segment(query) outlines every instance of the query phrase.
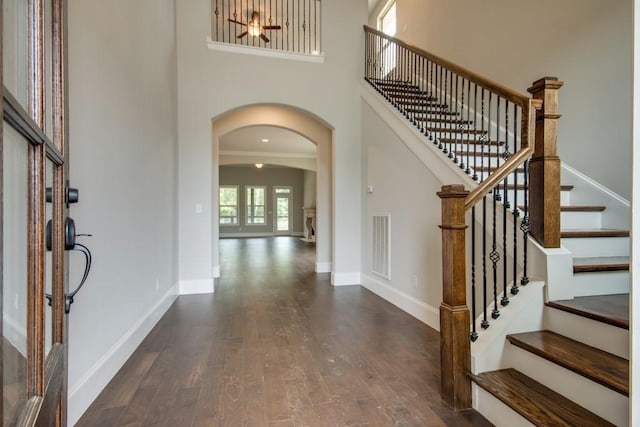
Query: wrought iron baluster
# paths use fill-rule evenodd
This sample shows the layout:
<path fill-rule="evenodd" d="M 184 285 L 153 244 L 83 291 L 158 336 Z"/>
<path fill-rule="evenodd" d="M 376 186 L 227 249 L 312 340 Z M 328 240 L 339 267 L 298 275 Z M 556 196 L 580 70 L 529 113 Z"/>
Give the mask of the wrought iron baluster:
<path fill-rule="evenodd" d="M 493 319 L 497 319 L 500 315 L 500 312 L 498 308 L 498 296 L 497 292 L 498 286 L 498 263 L 500 260 L 500 255 L 497 249 L 497 236 L 496 223 L 497 201 L 496 196 L 500 191 L 496 188 L 493 192 L 492 229 L 492 250 L 490 254 L 490 259 L 492 263 L 493 279 L 493 301 L 494 307 L 491 315 Z"/>
<path fill-rule="evenodd" d="M 470 80 L 467 80 L 467 105 L 465 105 L 466 113 L 466 121 L 469 122 L 470 118 L 470 110 L 469 106 L 471 101 L 471 84 Z M 474 175 L 477 168 L 477 144 L 473 144 L 473 165 Z M 466 136 L 466 140 L 467 152 L 470 148 L 470 136 L 468 133 Z M 465 172 L 469 175 L 471 172 L 469 159 L 467 159 L 467 168 Z"/>
<path fill-rule="evenodd" d="M 471 212 L 471 305 L 472 303 L 471 310 L 472 330 L 470 336 L 472 342 L 475 342 L 478 338 L 476 323 L 477 316 L 476 301 L 477 296 L 476 287 L 476 207 L 473 205 Z"/>
<path fill-rule="evenodd" d="M 478 181 L 478 143 L 477 145 L 474 136 L 473 147 L 473 176 L 471 177 L 474 181 Z M 473 114 L 476 124 L 478 121 L 478 85 L 474 83 L 473 86 Z M 483 126 L 484 118 L 480 115 L 480 125 Z"/>
<path fill-rule="evenodd" d="M 531 228 L 528 209 L 528 200 L 529 178 L 529 160 L 526 160 L 524 164 L 524 193 L 523 197 L 524 207 L 524 213 L 520 228 L 523 234 L 523 273 L 520 284 L 525 287 L 529 282 L 527 270 L 528 241 L 528 237 Z"/>
<path fill-rule="evenodd" d="M 512 295 L 516 295 L 519 291 L 517 278 L 518 274 L 517 262 L 518 260 L 518 237 L 517 233 L 518 229 L 518 220 L 520 213 L 518 206 L 518 200 L 517 196 L 518 188 L 518 170 L 516 169 L 513 173 L 514 178 L 513 201 L 514 199 L 513 208 L 513 282 L 511 290 Z M 517 148 L 516 144 L 517 138 L 517 123 L 514 117 L 513 124 L 513 130 L 514 152 Z M 514 116 L 516 113 L 516 107 L 514 103 L 513 109 Z M 507 122 L 508 120 L 508 106 L 507 109 Z M 507 132 L 508 130 L 508 126 L 506 126 Z"/>
<path fill-rule="evenodd" d="M 477 84 L 474 83 L 474 97 L 473 118 L 474 118 L 473 122 L 476 123 L 477 121 L 478 107 L 477 109 L 478 93 L 478 89 Z M 481 183 L 483 179 L 482 174 L 478 174 L 478 166 L 474 171 L 473 179 L 476 181 L 480 180 Z M 482 165 L 482 160 L 484 157 L 484 144 L 481 144 L 480 149 L 480 165 Z M 478 139 L 474 135 L 473 139 L 475 144 L 478 145 Z"/>
<path fill-rule="evenodd" d="M 482 232 L 482 263 L 483 285 L 483 319 L 481 323 L 481 328 L 486 329 L 490 326 L 489 322 L 487 318 L 487 310 L 489 306 L 488 302 L 487 289 L 487 281 L 486 260 L 487 256 L 486 251 L 486 237 L 487 231 L 486 227 L 487 223 L 486 200 L 486 195 L 482 202 L 482 213 L 483 217 Z"/>

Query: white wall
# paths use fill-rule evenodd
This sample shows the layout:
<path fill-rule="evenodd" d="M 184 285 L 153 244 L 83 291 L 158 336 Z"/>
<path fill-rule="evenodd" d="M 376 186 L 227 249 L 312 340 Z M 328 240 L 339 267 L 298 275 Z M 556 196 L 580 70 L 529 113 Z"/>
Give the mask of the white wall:
<path fill-rule="evenodd" d="M 303 180 L 304 196 L 303 203 L 303 207 L 316 207 L 316 171 L 305 170 L 304 173 Z"/>
<path fill-rule="evenodd" d="M 80 202 L 69 210 L 80 233 L 92 233 L 93 237 L 80 239 L 93 251 L 93 266 L 85 287 L 77 295 L 69 317 L 70 338 L 69 367 L 69 421 L 72 425 L 127 358 L 174 299 L 177 280 L 176 260 L 176 158 L 175 154 L 176 50 L 174 27 L 174 5 L 172 0 L 105 1 L 93 0 L 70 0 L 69 5 L 69 74 L 70 174 L 71 185 L 80 189 Z M 82 267 L 76 254 L 71 254 L 71 286 L 75 286 Z"/>
<path fill-rule="evenodd" d="M 209 0 L 177 1 L 179 141 L 180 281 L 209 280 L 213 277 L 212 216 L 215 209 L 212 188 L 217 153 L 213 153 L 211 120 L 228 111 L 242 106 L 261 103 L 289 105 L 311 113 L 328 123 L 334 130 L 333 171 L 333 198 L 335 213 L 333 232 L 335 236 L 332 252 L 334 274 L 343 282 L 358 282 L 360 269 L 359 197 L 360 181 L 360 114 L 357 82 L 361 79 L 363 34 L 361 25 L 367 20 L 367 0 L 350 1 L 328 0 L 322 2 L 324 64 L 318 64 L 208 50 L 206 40 L 210 33 L 210 18 L 211 8 Z M 196 203 L 205 207 L 202 214 L 195 214 Z"/>
<path fill-rule="evenodd" d="M 524 93 L 533 81 L 544 76 L 557 76 L 566 83 L 560 92 L 559 110 L 562 115 L 559 131 L 559 153 L 563 161 L 629 200 L 631 193 L 630 173 L 632 66 L 632 0 L 566 0 L 559 2 L 555 0 L 525 1 L 486 0 L 481 2 L 470 0 L 397 0 L 398 26 L 397 37 Z"/>
<path fill-rule="evenodd" d="M 362 223 L 363 245 L 363 284 L 434 327 L 438 328 L 437 315 L 442 298 L 442 268 L 440 219 L 440 200 L 436 194 L 440 190 L 442 183 L 375 112 L 367 103 L 363 102 L 362 111 L 363 137 L 363 191 L 364 197 Z M 371 273 L 371 215 L 387 213 L 391 214 L 391 281 Z M 366 195 L 365 188 L 371 184 L 373 192 Z M 418 313 L 411 309 L 418 301 Z"/>

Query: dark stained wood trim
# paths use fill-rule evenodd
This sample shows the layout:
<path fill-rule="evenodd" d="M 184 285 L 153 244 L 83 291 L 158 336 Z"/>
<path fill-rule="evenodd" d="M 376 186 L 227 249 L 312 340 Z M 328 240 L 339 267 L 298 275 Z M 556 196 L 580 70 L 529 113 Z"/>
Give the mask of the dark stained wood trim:
<path fill-rule="evenodd" d="M 470 313 L 466 303 L 466 264 L 465 233 L 466 229 L 465 208 L 465 202 L 470 193 L 461 185 L 442 186 L 442 190 L 437 194 L 441 199 L 442 210 L 441 214 L 443 278 L 443 299 L 440 308 L 441 385 L 442 399 L 455 410 L 470 408 L 472 404 L 470 380 L 467 375 L 471 368 L 470 343 Z"/>
<path fill-rule="evenodd" d="M 530 177 L 529 194 L 530 202 L 531 236 L 539 242 L 545 248 L 560 248 L 560 193 L 561 189 L 560 180 L 560 160 L 557 154 L 557 132 L 559 115 L 558 110 L 558 92 L 564 83 L 553 77 L 546 77 L 536 81 L 528 90 L 536 100 L 543 102 L 542 109 L 536 112 L 535 149 L 529 165 Z"/>
<path fill-rule="evenodd" d="M 533 424 L 539 426 L 566 426 L 599 427 L 614 426 L 612 424 L 554 391 L 514 369 L 502 370 L 482 373 L 478 375 L 471 375 L 472 380 L 481 387 L 490 393 Z"/>
<path fill-rule="evenodd" d="M 615 237 L 629 237 L 631 233 L 627 230 L 603 229 L 596 230 L 565 230 L 561 232 L 561 238 L 592 238 Z"/>
<path fill-rule="evenodd" d="M 629 320 L 604 314 L 591 310 L 579 308 L 574 305 L 569 305 L 562 301 L 548 301 L 546 306 L 563 311 L 587 318 L 607 324 L 623 329 L 629 329 Z"/>
<path fill-rule="evenodd" d="M 605 272 L 612 271 L 629 271 L 629 257 L 590 257 L 588 258 L 574 258 L 573 263 L 573 273 Z"/>
<path fill-rule="evenodd" d="M 605 210 L 607 208 L 604 206 L 595 206 L 581 205 L 575 206 L 571 205 L 573 206 L 561 206 L 561 212 L 601 212 Z"/>
<path fill-rule="evenodd" d="M 629 396 L 629 361 L 622 358 L 563 336 L 554 332 L 544 331 L 532 332 L 508 335 L 507 338 L 510 343 L 578 374 L 625 396 Z"/>
<path fill-rule="evenodd" d="M 452 71 L 460 76 L 469 80 L 486 89 L 499 95 L 524 109 L 527 105 L 529 101 L 528 96 L 517 92 L 489 79 L 462 67 L 454 63 L 425 51 L 415 46 L 393 37 L 389 36 L 382 32 L 368 26 L 364 25 L 365 32 L 372 33 L 382 38 L 390 41 L 417 55 L 424 57 L 431 61 L 436 63 Z"/>

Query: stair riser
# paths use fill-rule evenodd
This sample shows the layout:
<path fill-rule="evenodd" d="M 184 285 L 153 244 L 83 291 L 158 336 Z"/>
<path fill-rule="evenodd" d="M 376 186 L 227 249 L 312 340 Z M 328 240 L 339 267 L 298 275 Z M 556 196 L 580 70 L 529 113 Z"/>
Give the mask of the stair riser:
<path fill-rule="evenodd" d="M 477 385 L 472 382 L 473 403 L 473 407 L 485 417 L 490 422 L 497 427 L 514 427 L 512 426 L 524 427 L 535 426 L 506 405 L 501 401 Z"/>
<path fill-rule="evenodd" d="M 544 385 L 552 389 L 594 413 L 619 426 L 628 426 L 629 399 L 620 394 L 553 363 L 515 346 L 508 344 L 505 348 L 503 364 L 514 368 Z"/>
<path fill-rule="evenodd" d="M 561 212 L 561 229 L 566 230 L 596 229 L 600 229 L 602 226 L 602 212 Z"/>
<path fill-rule="evenodd" d="M 550 307 L 545 306 L 543 314 L 543 329 L 551 330 L 565 336 L 624 358 L 628 359 L 630 354 L 629 345 L 629 331 L 624 329 L 570 313 Z"/>
<path fill-rule="evenodd" d="M 574 257 L 592 257 L 615 256 L 629 256 L 629 238 L 625 237 L 595 237 L 593 238 L 562 238 L 562 245 L 572 253 Z"/>
<path fill-rule="evenodd" d="M 573 282 L 575 289 L 575 297 L 584 296 L 603 295 L 624 294 L 629 293 L 630 287 L 629 271 L 618 271 L 616 272 L 594 272 L 573 274 Z"/>

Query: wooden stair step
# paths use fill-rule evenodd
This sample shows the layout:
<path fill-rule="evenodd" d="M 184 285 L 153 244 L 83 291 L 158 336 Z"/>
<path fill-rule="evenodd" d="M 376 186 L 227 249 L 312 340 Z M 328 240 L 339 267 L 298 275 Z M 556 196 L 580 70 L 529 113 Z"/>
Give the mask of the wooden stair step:
<path fill-rule="evenodd" d="M 507 184 L 507 189 L 511 190 L 515 189 L 520 190 L 524 190 L 525 186 L 522 184 L 518 184 L 517 187 L 512 184 Z M 573 190 L 574 186 L 572 185 L 561 185 L 561 191 L 569 191 Z M 502 184 L 498 186 L 501 190 L 502 189 L 504 188 Z"/>
<path fill-rule="evenodd" d="M 461 113 L 444 110 L 441 108 L 424 108 L 425 107 L 419 108 L 408 107 L 404 109 L 408 112 L 416 114 L 413 117 L 416 119 L 421 119 L 423 115 L 450 116 L 459 116 Z"/>
<path fill-rule="evenodd" d="M 387 80 L 383 79 L 379 79 L 369 78 L 370 83 L 371 83 L 382 86 L 390 86 L 411 87 L 416 87 L 416 86 L 409 82 L 405 81 Z"/>
<path fill-rule="evenodd" d="M 592 230 L 565 230 L 561 231 L 561 238 L 582 238 L 605 237 L 629 237 L 630 234 L 628 230 L 602 229 L 596 229 Z"/>
<path fill-rule="evenodd" d="M 623 329 L 629 329 L 629 294 L 618 294 L 614 295 L 603 295 L 576 297 L 570 300 L 548 301 L 546 306 L 611 325 Z"/>
<path fill-rule="evenodd" d="M 561 206 L 561 211 L 566 212 L 601 212 L 605 210 L 606 208 L 605 206 L 587 205 L 581 205 L 583 206 L 578 205 L 576 206 L 572 205 L 570 206 Z"/>
<path fill-rule="evenodd" d="M 504 369 L 469 376 L 474 382 L 533 424 L 539 426 L 570 426 L 593 427 L 612 426 L 614 425 L 563 396 L 514 369 Z"/>
<path fill-rule="evenodd" d="M 574 372 L 625 396 L 629 396 L 629 362 L 622 358 L 574 340 L 551 331 L 540 331 L 508 335 L 507 338 L 511 344 L 519 347 Z"/>
<path fill-rule="evenodd" d="M 411 100 L 395 99 L 395 103 L 405 106 L 422 106 L 427 107 L 444 108 L 449 107 L 445 104 L 438 103 L 437 100 Z"/>
<path fill-rule="evenodd" d="M 393 98 L 404 99 L 430 101 L 436 101 L 437 99 L 433 97 L 428 96 L 425 92 L 405 92 L 385 91 L 384 93 L 389 96 Z"/>
<path fill-rule="evenodd" d="M 471 145 L 475 145 L 482 146 L 480 145 L 489 146 L 504 146 L 506 142 L 500 141 L 494 141 L 496 140 L 487 141 L 472 139 L 467 140 L 467 135 L 463 138 L 439 138 L 445 144 L 452 144 Z M 468 136 L 473 136 L 472 134 Z M 480 155 L 480 151 L 478 154 Z"/>
<path fill-rule="evenodd" d="M 617 257 L 594 257 L 574 258 L 573 263 L 573 272 L 576 273 L 601 272 L 612 271 L 629 271 L 629 257 L 623 256 L 619 256 Z"/>
<path fill-rule="evenodd" d="M 433 132 L 439 132 L 447 134 L 451 133 L 452 134 L 466 134 L 483 135 L 487 133 L 487 131 L 476 129 L 469 129 L 461 128 L 461 129 L 441 127 L 434 126 L 430 126 L 426 129 Z M 458 141 L 461 142 L 463 141 Z"/>
<path fill-rule="evenodd" d="M 470 125 L 474 122 L 457 119 L 448 118 L 434 117 L 428 117 L 426 118 L 416 118 L 416 120 L 428 123 L 442 123 L 449 124 L 466 125 Z"/>

